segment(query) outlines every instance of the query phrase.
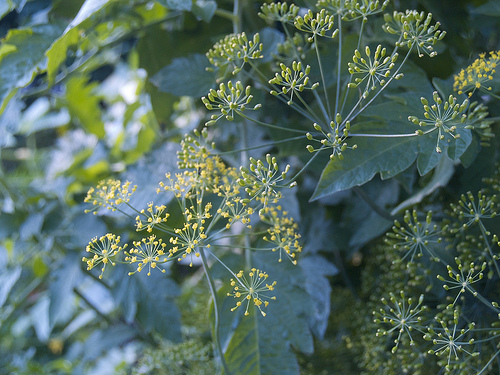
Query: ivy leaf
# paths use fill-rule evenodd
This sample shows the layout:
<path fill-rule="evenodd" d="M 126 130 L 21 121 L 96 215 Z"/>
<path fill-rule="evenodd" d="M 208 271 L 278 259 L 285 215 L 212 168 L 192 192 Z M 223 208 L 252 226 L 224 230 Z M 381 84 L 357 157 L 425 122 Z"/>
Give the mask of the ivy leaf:
<path fill-rule="evenodd" d="M 205 71 L 207 66 L 208 68 L 209 63 L 205 55 L 199 54 L 193 54 L 188 57 L 175 58 L 170 65 L 164 67 L 151 78 L 152 83 L 159 88 L 160 91 L 167 92 L 177 96 L 185 96 L 200 97 L 206 94 L 214 85 L 216 81 L 214 72 Z"/>
<path fill-rule="evenodd" d="M 235 300 L 227 295 L 229 291 L 229 283 L 225 283 L 224 287 L 219 291 L 219 300 L 223 302 L 219 308 L 221 325 L 220 329 L 222 345 L 225 350 L 225 357 L 231 371 L 243 375 L 271 374 L 281 375 L 299 374 L 299 368 L 295 354 L 292 347 L 305 353 L 311 353 L 313 349 L 312 335 L 308 327 L 308 320 L 312 313 L 310 298 L 304 287 L 302 270 L 288 262 L 278 263 L 274 253 L 253 255 L 254 266 L 265 271 L 269 274 L 269 281 L 277 281 L 276 287 L 271 294 L 276 296 L 276 300 L 270 302 L 266 310 L 266 317 L 262 316 L 256 308 L 251 309 L 250 316 L 243 316 L 244 305 L 233 312 L 229 311 L 235 304 Z"/>
<path fill-rule="evenodd" d="M 191 0 L 157 0 L 158 3 L 171 10 L 178 10 L 191 11 L 193 5 Z"/>
<path fill-rule="evenodd" d="M 9 53 L 3 55 L 0 61 L 0 115 L 4 111 L 6 106 L 10 99 L 14 96 L 18 89 L 26 86 L 32 82 L 35 76 L 46 68 L 46 61 L 45 52 L 54 41 L 54 40 L 60 36 L 63 30 L 60 25 L 55 23 L 51 24 L 36 25 L 32 28 L 18 29 L 14 29 L 9 31 L 3 42 L 15 47 L 15 51 L 11 49 Z"/>

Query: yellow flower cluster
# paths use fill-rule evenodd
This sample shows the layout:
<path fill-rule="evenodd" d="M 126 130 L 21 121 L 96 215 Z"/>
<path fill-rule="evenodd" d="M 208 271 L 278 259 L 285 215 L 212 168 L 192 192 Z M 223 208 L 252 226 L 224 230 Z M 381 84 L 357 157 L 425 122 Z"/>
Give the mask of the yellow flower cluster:
<path fill-rule="evenodd" d="M 270 302 L 266 300 L 276 300 L 275 296 L 270 297 L 265 294 L 266 292 L 273 291 L 276 284 L 276 281 L 270 284 L 264 283 L 268 277 L 268 274 L 256 268 L 252 268 L 248 274 L 249 278 L 245 277 L 244 273 L 241 269 L 236 275 L 237 279 L 231 279 L 231 285 L 234 290 L 226 295 L 239 299 L 231 310 L 232 311 L 236 310 L 239 307 L 247 300 L 245 315 L 249 315 L 249 307 L 251 301 L 257 307 L 263 316 L 267 315 L 262 309 L 263 307 L 267 307 Z"/>
<path fill-rule="evenodd" d="M 128 273 L 131 275 L 137 272 L 141 272 L 144 267 L 148 266 L 148 271 L 147 275 L 151 276 L 151 269 L 158 268 L 161 272 L 165 273 L 165 269 L 163 269 L 157 265 L 168 261 L 168 257 L 165 254 L 165 250 L 166 244 L 160 239 L 156 239 L 156 235 L 151 235 L 150 237 L 144 238 L 140 241 L 133 241 L 134 248 L 129 252 L 125 252 L 126 256 L 125 261 L 131 264 L 137 264 L 137 267 L 135 271 Z"/>
<path fill-rule="evenodd" d="M 453 89 L 460 94 L 468 92 L 468 96 L 471 97 L 475 90 L 481 90 L 486 92 L 492 89 L 487 83 L 492 80 L 496 72 L 496 68 L 500 60 L 500 51 L 495 52 L 491 51 L 488 58 L 485 53 L 481 54 L 473 63 L 466 68 L 461 70 L 454 78 L 454 82 Z"/>
<path fill-rule="evenodd" d="M 135 219 L 136 223 L 136 228 L 138 232 L 145 229 L 149 232 L 152 232 L 153 227 L 158 224 L 165 223 L 170 215 L 171 214 L 167 213 L 162 217 L 164 211 L 167 207 L 165 205 L 155 206 L 153 208 L 153 201 L 147 204 L 148 209 L 142 209 Z"/>
<path fill-rule="evenodd" d="M 267 235 L 263 237 L 264 241 L 273 244 L 272 252 L 279 251 L 279 262 L 281 262 L 283 253 L 285 253 L 293 264 L 297 265 L 296 254 L 302 251 L 302 248 L 299 243 L 300 234 L 297 233 L 298 226 L 296 222 L 294 222 L 293 218 L 287 217 L 287 211 L 281 211 L 281 206 L 274 207 L 270 206 L 261 210 L 260 214 L 262 221 L 269 223 L 271 227 L 267 229 Z"/>
<path fill-rule="evenodd" d="M 131 182 L 127 181 L 123 183 L 119 180 L 113 179 L 101 180 L 95 188 L 91 187 L 88 192 L 84 202 L 91 203 L 95 206 L 93 209 L 85 210 L 86 213 L 91 212 L 97 213 L 97 209 L 101 207 L 115 211 L 117 206 L 129 202 L 131 196 L 135 191 L 137 187 L 135 184 L 132 188 L 131 186 Z"/>
<path fill-rule="evenodd" d="M 91 257 L 83 257 L 82 260 L 87 263 L 87 270 L 92 270 L 96 265 L 102 264 L 101 274 L 98 277 L 101 278 L 107 264 L 115 265 L 114 258 L 119 252 L 127 246 L 121 247 L 119 245 L 121 238 L 113 234 L 109 233 L 103 236 L 93 238 L 86 247 L 86 252 L 93 254 Z"/>

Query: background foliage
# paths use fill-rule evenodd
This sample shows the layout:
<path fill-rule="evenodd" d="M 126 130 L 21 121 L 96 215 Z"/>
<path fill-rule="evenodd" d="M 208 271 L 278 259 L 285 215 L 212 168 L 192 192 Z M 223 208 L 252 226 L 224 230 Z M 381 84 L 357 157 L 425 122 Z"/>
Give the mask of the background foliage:
<path fill-rule="evenodd" d="M 127 275 L 129 268 L 117 267 L 99 279 L 99 272 L 87 271 L 81 259 L 90 239 L 108 232 L 118 233 L 127 241 L 139 239 L 131 223 L 112 211 L 97 215 L 84 214 L 86 190 L 104 178 L 117 177 L 139 185 L 131 203 L 140 208 L 156 198 L 155 190 L 165 173 L 177 171 L 176 156 L 183 134 L 202 127 L 211 117 L 200 99 L 217 86 L 222 71 L 210 71 L 205 52 L 236 27 L 250 36 L 258 31 L 264 48 L 258 66 L 270 80 L 277 71 L 285 33 L 280 23 L 266 23 L 258 14 L 263 1 L 239 0 L 239 10 L 233 19 L 233 1 L 205 0 L 112 1 L 7 0 L 0 3 L 0 156 L 0 370 L 4 373 L 56 373 L 213 374 L 220 367 L 214 358 L 210 293 L 201 268 L 177 264 L 162 273 Z M 412 373 L 439 373 L 449 366 L 428 354 L 424 338 L 416 333 L 421 354 L 417 359 L 404 337 L 395 355 L 391 355 L 394 337 L 380 339 L 375 333 L 385 326 L 373 322 L 373 312 L 385 307 L 379 300 L 406 287 L 397 283 L 407 279 L 414 306 L 422 292 L 430 311 L 423 326 L 445 331 L 433 318 L 436 313 L 452 327 L 455 310 L 488 331 L 479 358 L 452 360 L 450 371 L 463 374 L 498 371 L 498 341 L 494 339 L 498 317 L 470 296 L 448 309 L 439 307 L 450 303 L 436 275 L 448 276 L 445 266 L 426 257 L 412 269 L 385 235 L 396 219 L 403 224 L 405 211 L 419 204 L 416 221 L 425 222 L 427 209 L 434 211 L 434 222 L 444 226 L 442 245 L 432 251 L 456 269 L 454 255 L 489 267 L 481 284 L 475 284 L 489 302 L 494 302 L 500 274 L 486 275 L 497 258 L 474 253 L 484 239 L 497 255 L 498 220 L 494 218 L 486 224 L 488 233 L 457 233 L 460 220 L 448 204 L 458 204 L 461 194 L 490 187 L 486 194 L 498 193 L 498 140 L 493 137 L 485 148 L 476 133 L 464 131 L 460 142 L 443 157 L 435 153 L 435 138 L 354 138 L 358 149 L 347 149 L 341 162 L 320 153 L 298 179 L 296 188 L 283 191 L 282 205 L 299 223 L 304 249 L 297 266 L 255 255 L 254 262 L 278 281 L 277 302 L 270 305 L 265 318 L 254 314 L 248 318 L 230 311 L 234 301 L 221 298 L 221 336 L 229 368 L 240 374 L 400 373 L 405 367 Z M 458 1 L 401 0 L 391 2 L 385 12 L 409 9 L 430 12 L 448 35 L 434 47 L 439 54 L 434 58 L 411 55 L 404 69 L 405 78 L 394 82 L 357 120 L 356 132 L 413 133 L 415 127 L 407 119 L 408 115 L 422 116 L 421 96 L 431 101 L 433 90 L 445 97 L 452 92 L 453 75 L 472 63 L 480 53 L 500 50 L 500 8 L 496 0 Z M 271 152 L 297 172 L 311 159 L 305 136 L 288 142 L 288 133 L 238 118 L 231 122 L 223 118 L 208 130 L 226 164 L 237 167 Z M 313 131 L 312 124 L 259 86 L 259 76 L 250 74 L 246 83 L 252 84 L 253 104 L 263 105 L 251 118 L 299 131 L 296 136 Z M 326 41 L 320 52 L 329 73 L 324 76 L 332 94 L 336 83 L 336 41 Z M 392 43 L 390 36 L 382 32 L 382 18 L 367 23 L 367 44 Z M 357 42 L 358 22 L 344 30 L 345 71 Z M 499 118 L 499 101 L 483 93 L 472 98 L 488 104 L 489 118 Z M 311 82 L 321 81 L 311 53 L 304 58 L 312 67 Z M 223 260 L 236 268 L 242 257 L 227 251 Z M 215 279 L 228 279 L 216 265 L 212 269 Z M 220 297 L 226 296 L 229 286 L 220 282 Z M 314 8 L 316 2 L 303 0 L 297 5 Z M 483 368 L 492 356 L 491 368 Z"/>

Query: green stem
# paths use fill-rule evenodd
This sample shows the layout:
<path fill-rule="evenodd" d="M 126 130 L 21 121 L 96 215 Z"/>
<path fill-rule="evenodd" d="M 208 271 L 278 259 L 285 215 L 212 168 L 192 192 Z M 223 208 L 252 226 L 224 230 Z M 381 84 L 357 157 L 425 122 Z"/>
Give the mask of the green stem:
<path fill-rule="evenodd" d="M 328 113 L 328 117 L 327 124 L 329 121 L 332 117 L 330 107 L 325 80 L 320 56 L 319 51 L 316 34 L 314 34 L 314 43 L 319 67 L 325 98 Z"/>
<path fill-rule="evenodd" d="M 244 113 L 238 110 L 235 110 L 236 113 L 242 117 L 257 124 L 271 128 L 278 129 L 283 131 L 287 131 L 292 132 L 304 134 L 304 131 L 302 130 L 286 128 L 276 125 L 267 123 L 254 119 L 243 114 Z"/>
<path fill-rule="evenodd" d="M 311 158 L 301 169 L 296 175 L 292 177 L 289 183 L 290 184 L 296 181 L 298 178 L 307 168 L 313 161 L 319 153 L 319 151 L 321 151 L 325 149 L 326 148 L 322 148 L 318 150 L 317 150 L 313 156 Z"/>
<path fill-rule="evenodd" d="M 244 149 L 233 150 L 227 151 L 219 152 L 213 155 L 222 155 L 235 153 L 243 151 L 248 151 L 257 149 L 261 148 L 272 147 L 276 145 L 277 144 L 289 142 L 296 140 L 304 139 L 304 136 L 296 136 L 298 137 L 293 137 L 281 140 L 278 140 L 271 143 L 268 143 L 257 146 L 252 147 L 248 147 Z"/>
<path fill-rule="evenodd" d="M 481 220 L 479 220 L 479 226 L 483 237 L 490 256 L 493 263 L 497 272 L 497 276 L 498 274 L 500 277 L 500 270 L 497 263 L 495 259 L 495 257 L 492 251 L 491 246 L 489 243 L 486 231 L 486 229 L 483 224 Z"/>
<path fill-rule="evenodd" d="M 477 375 L 481 375 L 483 372 L 487 370 L 489 366 L 493 361 L 500 353 L 500 350 L 498 350 L 486 364 Z"/>
<path fill-rule="evenodd" d="M 337 82 L 336 89 L 335 110 L 335 114 L 339 113 L 339 107 L 338 109 L 339 103 L 340 89 L 341 69 L 342 47 L 342 34 L 341 15 L 339 12 L 338 16 L 338 20 L 339 24 L 338 28 L 339 32 L 338 39 L 339 37 L 338 50 L 338 58 L 337 65 L 338 63 L 337 72 Z"/>
<path fill-rule="evenodd" d="M 217 349 L 220 361 L 226 375 L 232 375 L 225 360 L 220 341 L 219 322 L 219 314 L 216 289 L 214 282 L 209 271 L 208 265 L 205 254 L 204 248 L 199 248 L 200 252 L 203 268 L 209 284 L 210 291 L 212 295 L 214 306 L 214 314 L 215 318 L 214 327 L 214 333 L 215 345 Z"/>

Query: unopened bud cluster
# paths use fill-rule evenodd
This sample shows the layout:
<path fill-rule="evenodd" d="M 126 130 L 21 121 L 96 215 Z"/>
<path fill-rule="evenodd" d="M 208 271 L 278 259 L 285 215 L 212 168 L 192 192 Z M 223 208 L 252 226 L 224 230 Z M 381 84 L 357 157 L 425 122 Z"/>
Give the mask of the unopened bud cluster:
<path fill-rule="evenodd" d="M 270 93 L 273 95 L 286 94 L 290 93 L 290 100 L 287 104 L 292 105 L 293 96 L 294 92 L 301 92 L 305 89 L 309 89 L 313 90 L 319 86 L 319 83 L 315 83 L 308 87 L 309 80 L 310 66 L 308 65 L 304 68 L 301 62 L 293 61 L 291 69 L 282 63 L 280 64 L 281 72 L 275 74 L 275 77 L 269 81 L 270 84 L 282 86 L 281 93 L 279 93 L 273 89 Z"/>
<path fill-rule="evenodd" d="M 328 35 L 327 32 L 333 28 L 334 24 L 334 16 L 327 13 L 325 9 L 322 9 L 320 12 L 315 14 L 310 10 L 303 16 L 296 17 L 294 23 L 295 27 L 299 30 L 313 35 L 309 37 L 307 41 L 312 42 L 316 36 L 328 37 L 333 38 L 338 34 L 339 30 L 337 28 L 332 34 Z"/>

